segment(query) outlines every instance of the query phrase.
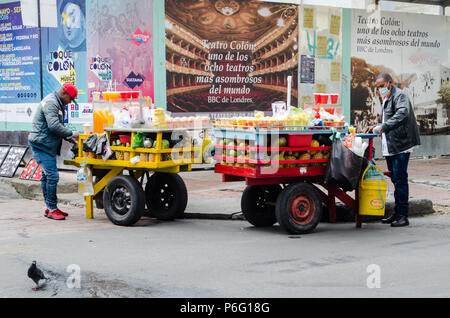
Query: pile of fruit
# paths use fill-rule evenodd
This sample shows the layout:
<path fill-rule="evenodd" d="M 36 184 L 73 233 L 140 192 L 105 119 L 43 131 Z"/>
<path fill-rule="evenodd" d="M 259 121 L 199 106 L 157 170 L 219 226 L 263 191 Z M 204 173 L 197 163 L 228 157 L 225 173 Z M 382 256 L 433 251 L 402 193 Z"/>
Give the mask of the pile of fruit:
<path fill-rule="evenodd" d="M 282 115 L 274 116 L 264 116 L 264 113 L 256 111 L 254 116 L 250 117 L 241 117 L 223 118 L 215 120 L 215 127 L 220 128 L 229 128 L 248 129 L 256 127 L 268 130 L 274 129 L 285 130 L 301 130 L 305 127 L 321 126 L 325 129 L 330 126 L 344 126 L 345 122 L 344 117 L 338 114 L 333 110 L 333 114 L 327 111 L 323 108 L 304 110 L 300 108 L 294 108 Z"/>
<path fill-rule="evenodd" d="M 257 152 L 253 141 L 233 139 L 223 139 L 219 138 L 217 143 L 220 147 L 216 147 L 216 159 L 220 160 L 220 164 L 230 166 L 254 168 L 257 161 Z M 280 161 L 292 160 L 293 161 L 306 160 L 329 159 L 330 155 L 330 149 L 325 149 L 298 151 L 286 151 L 285 148 L 289 148 L 286 137 L 282 136 L 271 141 L 269 149 L 259 150 L 259 157 L 260 163 L 264 166 L 269 167 L 276 164 Z M 309 167 L 307 166 L 326 166 L 327 162 L 291 162 L 289 163 L 279 163 L 279 168 Z M 316 148 L 329 146 L 331 143 L 321 135 L 312 139 L 310 146 L 304 148 Z M 300 147 L 295 147 L 294 150 Z"/>

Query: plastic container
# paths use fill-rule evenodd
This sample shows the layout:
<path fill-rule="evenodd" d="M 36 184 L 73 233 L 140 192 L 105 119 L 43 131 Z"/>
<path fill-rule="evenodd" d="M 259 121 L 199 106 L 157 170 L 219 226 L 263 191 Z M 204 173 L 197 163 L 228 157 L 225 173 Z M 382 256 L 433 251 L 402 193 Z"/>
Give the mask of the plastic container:
<path fill-rule="evenodd" d="M 91 130 L 91 124 L 87 123 L 83 125 L 83 133 L 86 134 L 90 134 Z"/>
<path fill-rule="evenodd" d="M 131 97 L 131 93 L 126 91 L 122 91 L 124 92 L 119 92 L 120 99 L 123 101 L 128 101 Z"/>
<path fill-rule="evenodd" d="M 131 143 L 131 136 L 129 135 L 119 135 L 120 142 L 124 145 L 128 143 Z"/>
<path fill-rule="evenodd" d="M 111 117 L 113 117 L 110 113 L 108 109 L 95 109 L 93 113 L 93 124 L 94 122 L 93 129 L 94 133 L 104 133 L 104 129 L 105 125 L 108 125 L 111 121 Z"/>
<path fill-rule="evenodd" d="M 360 181 L 359 188 L 359 214 L 361 215 L 384 216 L 385 212 L 386 193 L 387 189 L 387 184 L 384 178 L 383 172 L 375 165 L 369 165 L 364 172 Z"/>
<path fill-rule="evenodd" d="M 107 91 L 102 93 L 104 101 L 119 101 L 120 96 L 120 92 L 115 92 Z"/>
<path fill-rule="evenodd" d="M 328 94 L 321 94 L 320 97 L 320 103 L 323 104 L 328 104 L 328 100 L 329 96 Z"/>
<path fill-rule="evenodd" d="M 101 92 L 94 91 L 96 92 L 92 92 L 93 101 L 99 101 L 101 98 Z"/>
<path fill-rule="evenodd" d="M 332 104 L 337 104 L 339 96 L 339 94 L 330 94 L 331 105 Z"/>
<path fill-rule="evenodd" d="M 314 98 L 315 104 L 320 104 L 321 102 L 321 94 L 317 93 L 314 93 Z"/>
<path fill-rule="evenodd" d="M 83 161 L 79 163 L 81 167 L 77 173 L 78 193 L 83 196 L 91 196 L 94 194 L 93 183 L 93 179 L 91 169 L 87 167 L 87 161 Z"/>
<path fill-rule="evenodd" d="M 288 134 L 287 137 L 287 143 L 289 147 L 309 147 L 311 144 L 313 134 Z"/>

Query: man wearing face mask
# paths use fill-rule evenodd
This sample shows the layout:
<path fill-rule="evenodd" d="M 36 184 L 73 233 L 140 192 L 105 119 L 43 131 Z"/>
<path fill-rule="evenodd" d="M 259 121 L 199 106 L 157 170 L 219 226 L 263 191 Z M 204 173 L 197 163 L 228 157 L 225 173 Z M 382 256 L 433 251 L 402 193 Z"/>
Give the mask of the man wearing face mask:
<path fill-rule="evenodd" d="M 376 126 L 369 126 L 364 131 L 366 134 L 372 132 L 382 136 L 382 151 L 386 161 L 395 189 L 394 195 L 395 201 L 395 209 L 394 214 L 382 220 L 382 223 L 389 224 L 394 227 L 406 226 L 409 225 L 408 216 L 408 210 L 409 190 L 407 169 L 410 155 L 414 148 L 421 144 L 416 120 L 411 103 L 407 95 L 401 90 L 393 85 L 393 80 L 389 73 L 382 73 L 377 78 L 376 83 L 379 93 L 383 99 L 382 116 L 381 115 L 382 123 Z"/>

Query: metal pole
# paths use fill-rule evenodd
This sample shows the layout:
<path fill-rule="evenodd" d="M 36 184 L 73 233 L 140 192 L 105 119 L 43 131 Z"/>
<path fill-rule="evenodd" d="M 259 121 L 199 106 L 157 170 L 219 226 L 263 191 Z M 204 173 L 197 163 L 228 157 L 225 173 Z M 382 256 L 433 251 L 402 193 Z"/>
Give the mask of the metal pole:
<path fill-rule="evenodd" d="M 39 58 L 40 66 L 40 85 L 41 101 L 43 98 L 43 73 L 42 64 L 43 60 L 42 51 L 42 45 L 41 26 L 41 14 L 40 10 L 41 6 L 41 1 L 39 0 L 37 0 L 37 4 L 38 8 L 37 7 L 38 17 L 38 21 L 39 41 L 39 52 L 40 60 Z"/>

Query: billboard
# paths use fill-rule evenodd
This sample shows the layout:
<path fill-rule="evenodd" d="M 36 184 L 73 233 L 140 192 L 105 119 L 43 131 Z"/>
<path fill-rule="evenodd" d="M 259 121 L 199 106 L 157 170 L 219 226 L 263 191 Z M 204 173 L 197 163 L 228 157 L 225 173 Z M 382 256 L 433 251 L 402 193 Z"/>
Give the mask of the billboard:
<path fill-rule="evenodd" d="M 27 103 L 35 103 L 41 101 L 40 84 L 40 72 L 39 35 L 38 27 L 32 27 L 24 26 L 22 22 L 21 6 L 19 1 L 2 4 L 0 4 L 0 103 L 16 104 Z"/>
<path fill-rule="evenodd" d="M 68 105 L 66 122 L 81 122 L 90 120 L 92 116 L 89 111 L 89 106 L 87 105 L 86 66 L 86 0 L 56 0 L 57 16 L 57 27 L 44 27 L 41 29 L 42 45 L 43 94 L 45 96 L 57 90 L 65 83 L 72 83 L 78 88 L 78 95 L 77 99 L 79 106 L 72 104 Z"/>
<path fill-rule="evenodd" d="M 291 104 L 297 106 L 298 60 L 298 5 L 249 0 L 211 1 L 213 0 L 197 1 L 165 0 L 165 5 L 167 105 L 168 110 L 174 112 L 251 112 L 255 110 L 270 111 L 272 102 L 282 100 L 287 101 L 288 76 L 292 76 L 292 92 Z"/>
<path fill-rule="evenodd" d="M 116 90 L 141 91 L 144 96 L 149 96 L 154 100 L 153 72 L 154 68 L 153 51 L 153 1 L 125 0 L 93 0 L 87 2 L 87 28 L 88 32 L 87 41 L 87 90 L 88 100 L 92 102 L 92 92 L 97 91 Z"/>
<path fill-rule="evenodd" d="M 376 77 L 383 72 L 387 72 L 391 74 L 397 87 L 405 91 L 412 103 L 421 134 L 431 134 L 448 133 L 448 112 L 445 106 L 435 101 L 439 98 L 438 92 L 449 79 L 450 69 L 448 62 L 448 45 L 447 18 L 443 16 L 392 12 L 353 10 L 352 15 L 351 80 L 351 99 L 352 121 L 359 131 L 370 125 L 381 121 L 382 103 L 375 86 Z"/>

